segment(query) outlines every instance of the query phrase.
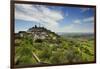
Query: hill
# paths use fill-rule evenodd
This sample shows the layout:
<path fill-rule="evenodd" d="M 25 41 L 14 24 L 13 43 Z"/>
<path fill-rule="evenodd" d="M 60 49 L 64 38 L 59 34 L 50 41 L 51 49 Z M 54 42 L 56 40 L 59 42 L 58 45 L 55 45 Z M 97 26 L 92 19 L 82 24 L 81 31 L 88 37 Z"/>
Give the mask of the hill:
<path fill-rule="evenodd" d="M 50 31 L 43 27 L 38 27 L 36 26 L 31 28 L 26 31 L 20 31 L 19 33 L 15 33 L 15 64 L 18 65 L 29 64 L 27 65 L 32 64 L 41 64 L 39 63 L 46 64 L 53 64 L 70 63 L 74 63 L 83 62 L 94 61 L 94 38 L 91 40 L 89 40 L 88 38 L 82 39 L 85 37 L 90 37 L 91 39 L 90 35 L 85 34 L 83 35 L 77 35 L 79 36 L 75 35 L 76 34 L 72 35 L 74 34 L 71 35 L 71 33 L 69 36 L 64 34 L 65 35 L 59 35 L 54 32 Z M 76 37 L 75 36 L 78 36 L 77 37 L 76 39 Z M 75 38 L 72 38 L 74 37 L 75 37 Z"/>

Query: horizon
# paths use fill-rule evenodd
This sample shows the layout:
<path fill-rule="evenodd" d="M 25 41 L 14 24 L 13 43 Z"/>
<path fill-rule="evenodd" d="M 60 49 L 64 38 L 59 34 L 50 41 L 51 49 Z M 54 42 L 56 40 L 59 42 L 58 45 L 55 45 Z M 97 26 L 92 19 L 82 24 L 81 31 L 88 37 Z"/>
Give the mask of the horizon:
<path fill-rule="evenodd" d="M 79 33 L 80 34 L 95 34 L 92 32 L 54 32 L 57 34 L 65 34 L 69 33 L 68 34 L 72 33 L 75 34 L 73 33 L 77 34 Z M 27 32 L 28 28 L 27 30 L 21 30 L 17 32 L 14 33 L 20 33 L 18 32 L 23 31 Z M 41 26 L 39 26 L 35 25 L 37 26 L 37 28 Z M 54 31 L 49 30 L 52 32 Z M 48 30 L 47 27 L 46 29 Z M 35 27 L 34 25 L 33 27 Z M 42 25 L 41 27 L 43 27 Z M 32 28 L 32 27 L 31 26 L 31 28 Z M 45 27 L 44 26 L 44 28 L 45 28 Z"/>
<path fill-rule="evenodd" d="M 36 25 L 38 25 L 46 28 L 52 31 L 58 33 L 56 32 L 73 33 L 80 33 L 78 32 L 85 33 L 94 33 L 94 9 L 92 8 L 86 7 L 88 8 L 84 7 L 86 8 L 80 7 L 76 7 L 60 6 L 52 6 L 44 5 L 24 4 L 15 4 L 15 33 L 21 31 L 26 31 L 30 28 Z"/>

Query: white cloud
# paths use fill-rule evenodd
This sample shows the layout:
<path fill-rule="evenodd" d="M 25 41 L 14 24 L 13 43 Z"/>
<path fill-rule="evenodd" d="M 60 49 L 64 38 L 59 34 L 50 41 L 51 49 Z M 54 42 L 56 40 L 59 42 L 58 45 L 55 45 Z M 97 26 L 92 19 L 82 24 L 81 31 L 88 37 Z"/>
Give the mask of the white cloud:
<path fill-rule="evenodd" d="M 72 30 L 73 28 L 75 32 L 75 24 L 69 24 L 71 25 L 67 25 L 63 27 L 58 29 L 58 31 L 65 32 L 74 32 Z"/>
<path fill-rule="evenodd" d="M 73 22 L 76 24 L 81 24 L 81 20 L 78 20 L 78 19 Z"/>
<path fill-rule="evenodd" d="M 70 25 L 67 25 L 62 28 L 60 28 L 59 27 L 58 32 L 62 32 L 73 33 L 93 33 L 94 31 L 94 29 L 90 27 L 86 27 L 84 24 L 80 26 L 80 24 L 71 23 Z"/>
<path fill-rule="evenodd" d="M 50 30 L 57 32 L 75 32 L 86 31 L 84 32 L 88 31 L 84 29 L 83 31 L 83 29 L 79 29 L 77 26 L 77 24 L 83 24 L 81 23 L 93 20 L 93 18 L 88 18 L 80 20 L 81 19 L 74 20 L 72 24 L 71 22 L 70 25 L 65 25 L 64 27 L 58 26 L 60 25 L 59 22 L 60 21 L 64 19 L 63 13 L 61 11 L 55 10 L 52 9 L 52 10 L 46 6 L 40 5 L 35 5 L 21 4 L 16 4 L 15 7 L 15 19 L 23 20 L 26 21 L 30 21 L 42 24 L 43 26 Z M 67 16 L 68 16 L 67 12 L 66 15 Z M 84 10 L 85 12 L 85 9 Z"/>
<path fill-rule="evenodd" d="M 92 15 L 91 17 L 87 17 L 82 19 L 73 19 L 72 23 L 69 24 L 71 25 L 66 25 L 66 26 L 60 29 L 60 31 L 67 32 L 78 32 L 81 33 L 79 32 L 83 33 L 81 32 L 85 33 L 83 32 L 88 33 L 90 32 L 91 33 L 95 32 L 94 31 L 94 25 L 93 27 L 94 23 L 93 25 L 94 21 L 94 17 Z M 90 26 L 89 27 L 89 25 L 90 25 Z"/>
<path fill-rule="evenodd" d="M 77 24 L 88 23 L 94 23 L 94 17 L 92 16 L 93 17 L 88 17 L 83 19 L 79 19 L 73 20 L 73 23 Z"/>
<path fill-rule="evenodd" d="M 15 7 L 15 19 L 17 19 L 27 21 L 34 21 L 34 22 L 42 24 L 46 27 L 53 30 L 53 28 L 54 28 L 58 27 L 59 23 L 58 25 L 59 22 L 58 21 L 62 20 L 64 18 L 60 11 L 58 11 L 52 10 L 45 6 L 41 5 L 34 5 L 20 4 L 16 4 Z"/>
<path fill-rule="evenodd" d="M 90 10 L 89 9 L 91 8 L 80 8 L 82 13 L 83 12 Z"/>
<path fill-rule="evenodd" d="M 82 20 L 85 22 L 92 22 L 93 24 L 94 20 L 94 17 L 89 17 Z"/>

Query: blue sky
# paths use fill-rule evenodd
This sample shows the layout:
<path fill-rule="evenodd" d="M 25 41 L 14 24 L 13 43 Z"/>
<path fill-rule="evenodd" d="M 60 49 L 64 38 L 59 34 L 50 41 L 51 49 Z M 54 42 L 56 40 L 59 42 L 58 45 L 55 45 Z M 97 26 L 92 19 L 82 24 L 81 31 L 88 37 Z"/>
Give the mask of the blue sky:
<path fill-rule="evenodd" d="M 94 10 L 93 8 L 79 7 L 75 7 L 59 6 L 54 6 L 40 5 L 20 4 L 16 4 L 15 7 L 15 32 L 23 31 L 27 31 L 27 30 L 35 25 L 39 26 L 40 23 L 40 26 L 44 27 L 54 32 L 64 32 L 73 33 L 71 32 L 76 33 L 93 33 L 94 31 Z"/>

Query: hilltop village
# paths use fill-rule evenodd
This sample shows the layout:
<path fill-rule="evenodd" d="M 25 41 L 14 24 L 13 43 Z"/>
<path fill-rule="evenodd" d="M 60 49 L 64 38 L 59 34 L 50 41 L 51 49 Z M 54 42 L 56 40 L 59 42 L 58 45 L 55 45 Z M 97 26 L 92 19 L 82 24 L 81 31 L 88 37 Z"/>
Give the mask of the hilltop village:
<path fill-rule="evenodd" d="M 15 36 L 16 38 L 21 37 L 31 36 L 33 39 L 33 41 L 40 39 L 41 40 L 47 39 L 48 40 L 58 40 L 56 39 L 60 37 L 60 36 L 56 34 L 56 33 L 49 30 L 43 27 L 37 27 L 37 25 L 33 26 L 35 27 L 30 28 L 26 31 L 20 31 L 17 33 L 15 33 Z"/>

